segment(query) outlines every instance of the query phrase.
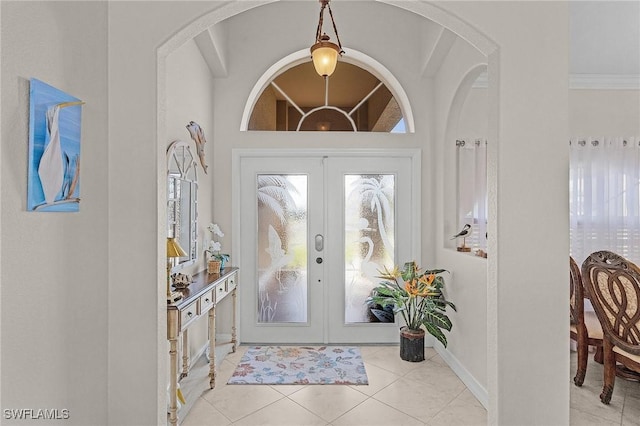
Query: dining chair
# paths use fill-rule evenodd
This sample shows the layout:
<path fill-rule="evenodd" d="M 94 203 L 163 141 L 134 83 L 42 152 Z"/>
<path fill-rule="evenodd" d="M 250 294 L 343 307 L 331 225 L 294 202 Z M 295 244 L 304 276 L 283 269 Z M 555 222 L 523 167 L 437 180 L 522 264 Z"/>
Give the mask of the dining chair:
<path fill-rule="evenodd" d="M 640 270 L 635 264 L 616 254 L 608 251 L 598 251 L 590 255 L 584 262 L 581 270 L 584 284 L 587 289 L 597 316 L 601 323 L 604 334 L 603 344 L 604 362 L 604 383 L 600 399 L 605 404 L 609 404 L 611 399 L 615 383 L 617 364 L 619 363 L 630 371 L 640 373 Z"/>
<path fill-rule="evenodd" d="M 570 335 L 572 340 L 576 341 L 577 359 L 577 370 L 574 379 L 574 384 L 581 387 L 584 382 L 587 368 L 588 354 L 589 346 L 593 346 L 597 349 L 594 358 L 595 362 L 603 363 L 603 332 L 599 321 L 594 311 L 584 311 L 584 299 L 587 297 L 582 280 L 580 269 L 574 259 L 570 255 Z"/>

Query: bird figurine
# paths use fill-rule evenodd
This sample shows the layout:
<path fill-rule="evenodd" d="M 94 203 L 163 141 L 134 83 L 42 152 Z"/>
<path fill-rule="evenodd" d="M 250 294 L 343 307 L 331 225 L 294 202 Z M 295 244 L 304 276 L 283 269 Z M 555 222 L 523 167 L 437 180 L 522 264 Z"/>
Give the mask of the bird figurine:
<path fill-rule="evenodd" d="M 463 241 L 462 245 L 458 247 L 457 248 L 458 251 L 465 252 L 469 252 L 470 248 L 466 246 L 466 237 L 471 235 L 471 225 L 469 224 L 465 224 L 462 230 L 452 237 L 451 239 L 456 239 L 462 237 Z"/>

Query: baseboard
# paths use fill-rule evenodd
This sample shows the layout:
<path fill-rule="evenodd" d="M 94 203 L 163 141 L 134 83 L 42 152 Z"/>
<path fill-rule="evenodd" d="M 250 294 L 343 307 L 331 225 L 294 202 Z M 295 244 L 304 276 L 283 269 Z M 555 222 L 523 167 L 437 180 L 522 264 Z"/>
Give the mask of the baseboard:
<path fill-rule="evenodd" d="M 206 342 L 195 354 L 190 357 L 189 362 L 189 369 L 191 369 L 195 364 L 198 360 L 206 351 L 208 347 L 208 342 Z"/>
<path fill-rule="evenodd" d="M 195 403 L 202 394 L 210 389 L 209 382 L 209 365 L 206 353 L 209 346 L 207 341 L 190 359 L 189 374 L 179 381 L 181 390 L 187 402 L 179 409 L 177 414 L 180 419 L 184 419 L 188 414 Z M 216 344 L 216 369 L 220 366 L 227 354 L 231 353 L 232 346 L 231 339 L 231 334 L 218 334 L 216 337 L 216 342 L 221 342 Z M 180 363 L 179 368 L 182 368 Z"/>
<path fill-rule="evenodd" d="M 225 356 L 231 352 L 231 348 L 232 344 L 231 342 L 232 334 L 216 334 L 216 367 L 224 360 Z M 206 341 L 201 348 L 197 351 L 195 355 L 190 358 L 190 368 L 197 362 L 200 357 L 207 358 L 206 353 L 209 347 L 209 341 Z"/>
<path fill-rule="evenodd" d="M 486 409 L 488 409 L 488 391 L 476 380 L 474 376 L 470 374 L 468 370 L 460 363 L 458 359 L 447 350 L 440 345 L 434 345 L 433 347 L 452 370 L 466 386 L 469 390 L 484 407 Z"/>

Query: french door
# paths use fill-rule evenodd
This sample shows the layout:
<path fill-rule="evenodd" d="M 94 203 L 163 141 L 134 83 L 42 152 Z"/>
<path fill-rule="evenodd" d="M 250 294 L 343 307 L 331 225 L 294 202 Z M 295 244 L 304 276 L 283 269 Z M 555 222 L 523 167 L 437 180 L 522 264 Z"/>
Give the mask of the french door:
<path fill-rule="evenodd" d="M 240 339 L 247 343 L 386 343 L 398 341 L 398 319 L 390 313 L 365 302 L 378 281 L 379 269 L 418 258 L 419 251 L 419 218 L 412 215 L 419 210 L 419 150 L 368 153 L 344 151 L 329 154 L 304 151 L 277 153 L 270 151 L 240 151 L 235 152 L 237 172 L 237 222 L 233 232 L 239 232 L 241 280 L 240 285 Z"/>

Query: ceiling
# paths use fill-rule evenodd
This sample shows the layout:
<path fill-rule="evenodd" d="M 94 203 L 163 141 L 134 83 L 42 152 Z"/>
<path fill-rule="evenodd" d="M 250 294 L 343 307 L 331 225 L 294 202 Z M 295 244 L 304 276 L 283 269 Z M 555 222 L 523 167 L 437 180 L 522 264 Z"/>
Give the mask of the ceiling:
<path fill-rule="evenodd" d="M 570 44 L 569 73 L 576 75 L 634 76 L 640 75 L 640 1 L 573 1 L 569 3 L 570 13 L 569 32 Z M 341 107 L 353 106 L 371 91 L 379 81 L 372 75 L 359 67 L 339 61 L 336 71 L 329 79 L 329 104 Z M 323 79 L 315 74 L 311 61 L 295 67 L 282 74 L 275 80 L 277 85 L 301 107 L 313 107 L 324 103 L 325 90 Z M 295 87 L 306 87 L 305 91 L 295 91 Z M 277 99 L 284 100 L 283 96 L 276 92 Z M 449 49 L 453 43 L 448 43 L 445 49 Z"/>
<path fill-rule="evenodd" d="M 623 77 L 634 86 L 640 85 L 640 0 L 625 1 L 569 1 L 569 76 Z M 408 42 L 395 47 L 407 67 L 413 68 L 427 78 L 435 75 L 457 39 L 456 35 L 430 21 L 412 15 L 388 14 L 384 9 L 393 6 L 377 4 L 366 8 L 358 7 L 358 2 L 334 1 L 334 15 L 345 47 L 361 47 L 372 43 L 379 44 L 384 39 L 385 31 L 396 34 Z M 354 65 L 339 61 L 336 71 L 329 79 L 329 104 L 342 107 L 355 105 L 374 88 L 378 81 L 374 76 Z M 312 65 L 308 62 L 293 68 L 278 77 L 275 82 L 302 107 L 319 106 L 325 103 L 324 80 L 314 72 Z M 212 27 L 196 38 L 196 42 L 214 75 L 224 78 L 227 74 L 226 60 L 221 47 L 226 42 L 224 30 Z M 306 2 L 277 2 L 269 6 L 270 10 L 259 8 L 245 13 L 265 17 L 272 13 L 288 12 L 301 16 L 293 25 L 302 28 L 312 27 L 317 21 L 317 6 Z M 379 19 L 381 12 L 385 14 L 385 25 L 372 32 L 355 31 L 347 23 L 357 21 L 372 22 Z M 326 13 L 324 29 L 333 38 L 334 34 Z M 253 37 L 258 35 L 244 32 L 241 37 Z M 297 87 L 305 87 L 304 93 L 293 90 Z M 276 91 L 278 99 L 285 98 Z M 392 20 L 401 16 L 403 21 Z"/>
<path fill-rule="evenodd" d="M 570 48 L 569 61 L 569 74 L 618 75 L 640 75 L 640 0 L 631 1 L 569 1 L 570 18 L 569 29 Z"/>

